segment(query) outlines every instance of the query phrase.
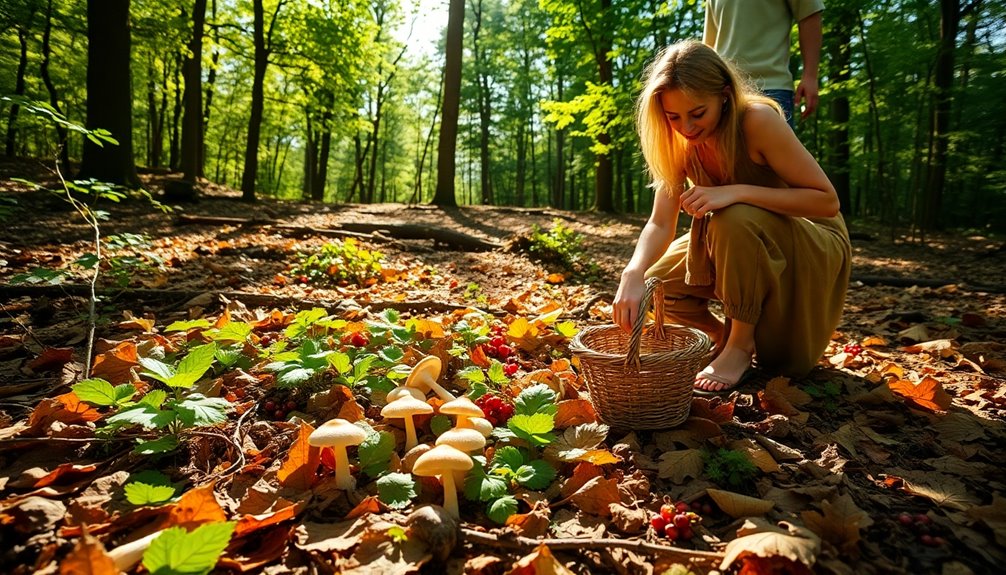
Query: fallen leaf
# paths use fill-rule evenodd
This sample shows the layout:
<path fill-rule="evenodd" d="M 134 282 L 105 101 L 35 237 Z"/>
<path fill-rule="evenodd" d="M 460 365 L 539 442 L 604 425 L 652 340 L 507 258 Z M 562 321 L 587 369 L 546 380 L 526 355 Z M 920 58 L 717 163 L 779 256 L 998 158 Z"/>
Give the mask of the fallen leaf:
<path fill-rule="evenodd" d="M 130 341 L 126 341 L 117 345 L 112 349 L 95 357 L 91 376 L 104 379 L 113 385 L 132 382 L 137 378 L 132 370 L 139 365 L 136 344 Z"/>
<path fill-rule="evenodd" d="M 973 507 L 967 510 L 967 515 L 976 521 L 980 521 L 993 530 L 996 541 L 1000 546 L 1006 546 L 1006 498 L 998 494 L 993 494 L 992 502 L 990 505 L 979 507 Z"/>
<path fill-rule="evenodd" d="M 320 448 L 310 445 L 308 441 L 310 435 L 315 429 L 309 424 L 302 421 L 297 437 L 291 446 L 286 457 L 277 473 L 277 478 L 282 486 L 305 491 L 310 489 L 317 480 L 317 471 L 320 461 Z"/>
<path fill-rule="evenodd" d="M 560 490 L 560 494 L 564 497 L 569 497 L 589 481 L 597 477 L 603 477 L 603 470 L 598 466 L 588 462 L 581 462 L 575 467 L 571 476 L 562 483 Z"/>
<path fill-rule="evenodd" d="M 261 529 L 292 519 L 296 516 L 300 509 L 300 505 L 290 505 L 276 511 L 259 515 L 244 515 L 239 518 L 232 538 L 238 538 Z"/>
<path fill-rule="evenodd" d="M 114 561 L 107 553 L 104 547 L 99 540 L 86 533 L 76 544 L 70 552 L 60 563 L 60 575 L 119 575 L 120 571 L 116 566 Z"/>
<path fill-rule="evenodd" d="M 903 483 L 901 489 L 907 493 L 927 498 L 934 502 L 937 506 L 959 510 L 966 510 L 978 504 L 980 500 L 968 491 L 964 483 L 949 475 L 935 472 L 913 471 L 903 471 L 895 475 L 900 476 Z"/>
<path fill-rule="evenodd" d="M 947 440 L 957 442 L 973 441 L 987 438 L 982 420 L 975 417 L 973 415 L 961 413 L 949 413 L 939 418 L 931 427 L 938 432 L 941 440 Z"/>
<path fill-rule="evenodd" d="M 768 451 L 762 448 L 752 439 L 742 439 L 733 441 L 728 444 L 728 448 L 745 453 L 760 470 L 767 473 L 774 473 L 780 471 L 781 469 L 777 462 Z"/>
<path fill-rule="evenodd" d="M 702 452 L 697 449 L 686 449 L 667 452 L 660 456 L 658 472 L 658 477 L 662 479 L 669 479 L 677 484 L 682 484 L 687 477 L 695 479 L 699 477 L 704 467 Z"/>
<path fill-rule="evenodd" d="M 209 523 L 224 522 L 228 519 L 227 515 L 216 498 L 214 491 L 214 481 L 185 492 L 177 502 L 173 504 L 168 515 L 157 529 L 164 529 L 174 526 L 179 526 L 190 528 Z"/>
<path fill-rule="evenodd" d="M 824 540 L 832 544 L 844 554 L 854 557 L 859 557 L 859 543 L 861 536 L 861 530 L 868 528 L 873 522 L 869 515 L 857 506 L 849 494 L 840 494 L 832 500 L 821 501 L 821 512 L 811 510 L 802 512 L 801 516 L 807 526 Z"/>
<path fill-rule="evenodd" d="M 97 468 L 95 464 L 83 465 L 79 465 L 68 463 L 64 463 L 38 480 L 33 487 L 38 488 L 48 486 L 68 477 L 72 479 L 79 479 L 78 475 L 87 475 L 93 473 Z"/>
<path fill-rule="evenodd" d="M 774 507 L 774 502 L 723 490 L 713 489 L 707 489 L 707 493 L 721 510 L 736 519 L 763 515 L 767 513 Z"/>
<path fill-rule="evenodd" d="M 548 547 L 543 544 L 537 547 L 533 552 L 517 561 L 507 575 L 575 575 L 568 569 L 553 556 Z"/>
<path fill-rule="evenodd" d="M 900 341 L 908 341 L 919 342 L 928 340 L 930 336 L 926 327 L 922 324 L 917 324 L 901 331 L 897 335 L 897 339 Z"/>
<path fill-rule="evenodd" d="M 377 496 L 372 495 L 365 498 L 343 518 L 347 520 L 362 516 L 370 513 L 377 514 L 387 511 L 389 508 L 381 502 Z"/>
<path fill-rule="evenodd" d="M 557 412 L 555 418 L 555 428 L 560 429 L 586 423 L 596 423 L 598 420 L 596 413 L 590 401 L 582 399 L 574 399 L 570 400 L 560 401 L 557 405 Z"/>
<path fill-rule="evenodd" d="M 949 339 L 940 339 L 903 347 L 900 350 L 910 353 L 927 353 L 935 357 L 944 358 L 951 357 L 956 354 L 956 342 Z"/>
<path fill-rule="evenodd" d="M 645 530 L 649 523 L 649 518 L 653 514 L 645 509 L 633 508 L 627 507 L 619 503 L 612 503 L 609 510 L 611 517 L 611 524 L 624 533 L 629 534 L 638 534 Z"/>
<path fill-rule="evenodd" d="M 775 377 L 766 384 L 766 391 L 777 393 L 786 399 L 789 403 L 795 407 L 801 407 L 808 404 L 812 401 L 812 397 L 807 393 L 796 387 L 791 386 L 789 378 L 783 377 Z"/>
<path fill-rule="evenodd" d="M 620 501 L 620 496 L 617 479 L 606 479 L 602 477 L 595 477 L 585 484 L 572 495 L 568 499 L 583 511 L 591 514 L 605 516 L 610 515 L 609 505 Z"/>
<path fill-rule="evenodd" d="M 394 524 L 384 523 L 370 526 L 364 533 L 358 546 L 350 560 L 341 565 L 340 572 L 345 575 L 406 575 L 417 571 L 432 558 L 425 543 L 417 537 L 410 537 L 403 541 L 393 541 L 387 530 Z"/>
<path fill-rule="evenodd" d="M 550 526 L 551 516 L 547 503 L 543 502 L 539 502 L 534 504 L 533 508 L 527 513 L 523 514 L 514 514 L 507 518 L 505 525 L 511 528 L 517 535 L 532 538 L 538 538 L 546 535 Z"/>
<path fill-rule="evenodd" d="M 365 531 L 375 520 L 373 515 L 367 515 L 351 520 L 343 521 L 336 523 L 322 523 L 306 522 L 297 527 L 295 534 L 295 543 L 297 547 L 305 551 L 319 553 L 343 552 L 353 548 L 359 543 Z"/>
<path fill-rule="evenodd" d="M 690 415 L 712 421 L 718 424 L 727 423 L 732 421 L 736 402 L 736 397 L 727 401 L 721 396 L 709 398 L 693 395 L 690 413 Z"/>
<path fill-rule="evenodd" d="M 37 373 L 57 369 L 72 360 L 73 348 L 50 348 L 44 349 L 40 355 L 28 363 L 26 367 Z"/>
<path fill-rule="evenodd" d="M 786 573 L 794 575 L 805 573 L 809 575 L 810 567 L 814 565 L 820 552 L 820 539 L 808 529 L 782 522 L 783 529 L 771 525 L 760 519 L 746 521 L 738 533 L 739 537 L 731 541 L 724 550 L 725 556 L 718 568 L 722 571 L 728 570 L 737 560 L 744 563 L 750 559 L 759 567 L 763 567 L 763 562 L 755 561 L 755 557 L 765 559 L 779 558 L 781 563 L 791 562 L 804 568 L 802 570 L 764 569 L 753 569 L 748 572 L 752 575 L 775 573 Z"/>
<path fill-rule="evenodd" d="M 952 403 L 952 399 L 943 388 L 939 381 L 931 376 L 925 376 L 917 385 L 903 378 L 888 384 L 892 392 L 902 397 L 911 403 L 931 411 L 946 411 Z"/>

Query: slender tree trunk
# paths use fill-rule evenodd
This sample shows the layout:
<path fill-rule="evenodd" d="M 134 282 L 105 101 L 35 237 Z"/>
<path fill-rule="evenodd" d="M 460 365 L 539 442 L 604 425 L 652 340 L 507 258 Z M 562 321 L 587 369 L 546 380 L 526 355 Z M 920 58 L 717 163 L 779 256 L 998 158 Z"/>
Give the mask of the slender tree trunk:
<path fill-rule="evenodd" d="M 321 144 L 316 165 L 315 183 L 312 186 L 312 200 L 319 202 L 324 200 L 327 178 L 327 170 L 331 147 L 332 131 L 330 125 L 326 123 L 321 136 Z"/>
<path fill-rule="evenodd" d="M 189 46 L 189 50 L 183 64 L 184 92 L 183 98 L 184 106 L 181 146 L 181 161 L 180 166 L 183 173 L 183 180 L 194 183 L 198 177 L 202 175 L 203 123 L 202 90 L 202 44 L 206 5 L 206 0 L 195 0 L 192 13 L 193 31 Z"/>
<path fill-rule="evenodd" d="M 172 72 L 174 76 L 174 91 L 173 95 L 174 99 L 172 113 L 172 121 L 170 137 L 169 162 L 169 168 L 173 171 L 179 170 L 180 152 L 180 137 L 181 133 L 180 124 L 182 113 L 182 92 L 179 88 L 181 84 L 180 77 L 181 64 L 180 63 L 180 56 L 176 54 L 172 62 Z"/>
<path fill-rule="evenodd" d="M 835 47 L 831 65 L 835 79 L 837 90 L 830 107 L 831 119 L 830 147 L 831 151 L 831 179 L 835 186 L 840 202 L 841 213 L 850 217 L 852 208 L 850 181 L 850 157 L 849 124 L 851 113 L 848 84 L 851 78 L 851 45 L 853 32 L 858 16 L 851 12 L 856 9 L 837 8 L 833 16 L 835 20 L 831 41 Z"/>
<path fill-rule="evenodd" d="M 28 61 L 28 32 L 27 25 L 23 26 L 18 26 L 17 31 L 20 49 L 20 54 L 16 73 L 15 92 L 16 96 L 23 96 L 26 88 L 25 83 L 25 77 Z M 5 154 L 8 157 L 15 157 L 17 118 L 19 114 L 20 106 L 17 104 L 13 104 L 10 109 L 8 115 L 8 121 L 6 137 Z"/>
<path fill-rule="evenodd" d="M 565 129 L 558 129 L 555 131 L 556 145 L 556 169 L 552 186 L 551 203 L 552 207 L 559 208 L 563 208 L 565 192 L 564 188 L 566 180 L 565 167 Z M 562 102 L 564 89 L 564 78 L 560 71 L 556 76 L 557 92 L 557 100 Z"/>
<path fill-rule="evenodd" d="M 59 103 L 59 97 L 50 74 L 51 52 L 52 10 L 52 0 L 48 0 L 46 10 L 46 22 L 43 34 L 42 51 L 43 58 L 40 67 L 40 74 L 48 92 L 50 106 L 59 113 L 63 113 Z M 56 128 L 60 149 L 60 160 L 63 166 L 69 166 L 69 141 L 68 131 L 64 126 L 57 124 Z"/>
<path fill-rule="evenodd" d="M 119 144 L 99 146 L 87 138 L 84 142 L 82 163 L 79 178 L 94 178 L 101 181 L 135 187 L 141 187 L 133 159 L 132 128 L 132 97 L 130 83 L 130 43 L 129 0 L 87 0 L 88 39 L 87 98 L 86 127 L 90 129 L 107 129 Z"/>
<path fill-rule="evenodd" d="M 455 158 L 459 109 L 462 65 L 464 10 L 464 0 L 450 0 L 449 9 L 449 17 L 445 50 L 445 83 L 440 137 L 438 149 L 438 179 L 436 192 L 432 204 L 444 207 L 457 207 L 454 182 L 456 171 Z"/>
<path fill-rule="evenodd" d="M 219 44 L 219 29 L 216 25 L 217 9 L 217 4 L 216 0 L 212 0 L 211 5 L 211 15 L 213 35 L 214 42 L 213 43 L 214 48 L 211 57 L 211 63 L 207 78 L 205 92 L 205 102 L 202 121 L 202 127 L 200 161 L 200 171 L 199 176 L 205 176 L 206 148 L 206 136 L 211 115 L 212 107 L 212 102 L 214 94 L 220 52 L 218 48 Z"/>
<path fill-rule="evenodd" d="M 258 169 L 258 152 L 260 137 L 261 124 L 264 108 L 264 81 L 268 60 L 265 42 L 265 29 L 263 0 L 254 0 L 253 4 L 254 20 L 254 69 L 252 91 L 251 113 L 249 120 L 245 152 L 245 160 L 241 188 L 243 201 L 256 201 L 255 189 Z"/>
<path fill-rule="evenodd" d="M 482 27 L 482 0 L 475 0 L 472 6 L 474 15 L 472 52 L 474 56 L 474 64 L 476 75 L 477 94 L 479 117 L 479 148 L 481 199 L 483 205 L 494 205 L 495 201 L 491 177 L 492 173 L 489 150 L 491 113 L 491 101 L 487 71 L 485 70 L 486 60 L 485 49 L 481 46 L 480 35 Z"/>

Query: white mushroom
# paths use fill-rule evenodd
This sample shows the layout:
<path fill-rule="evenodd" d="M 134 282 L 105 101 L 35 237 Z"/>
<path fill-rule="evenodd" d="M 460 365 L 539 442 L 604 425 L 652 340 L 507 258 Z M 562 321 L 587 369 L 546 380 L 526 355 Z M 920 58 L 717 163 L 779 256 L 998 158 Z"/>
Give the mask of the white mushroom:
<path fill-rule="evenodd" d="M 409 395 L 406 395 L 386 405 L 381 411 L 381 415 L 386 418 L 400 418 L 404 419 L 405 425 L 406 437 L 405 450 L 407 451 L 418 445 L 418 440 L 413 419 L 413 415 L 424 414 L 432 414 L 434 410 L 429 404 L 413 397 Z"/>
<path fill-rule="evenodd" d="M 452 415 L 456 416 L 456 426 L 460 428 L 470 427 L 467 423 L 470 418 L 479 417 L 484 417 L 484 413 L 481 408 L 473 402 L 467 397 L 461 396 L 442 405 L 439 410 L 442 414 Z"/>
<path fill-rule="evenodd" d="M 409 395 L 421 401 L 425 401 L 426 396 L 419 388 L 404 386 L 404 385 L 395 388 L 387 393 L 386 399 L 386 403 L 390 403 L 406 395 Z"/>
<path fill-rule="evenodd" d="M 494 428 L 491 422 L 487 419 L 483 417 L 471 417 L 473 418 L 468 418 L 464 425 L 459 425 L 459 427 L 470 427 L 480 432 L 483 436 L 487 438 L 491 435 Z"/>
<path fill-rule="evenodd" d="M 309 444 L 313 446 L 331 448 L 334 454 L 336 463 L 335 474 L 335 482 L 338 489 L 349 490 L 355 488 L 355 481 L 351 474 L 347 453 L 347 445 L 359 445 L 367 436 L 367 432 L 347 420 L 336 418 L 325 423 L 311 433 L 308 440 Z"/>
<path fill-rule="evenodd" d="M 437 383 L 437 379 L 441 373 L 442 363 L 440 359 L 436 356 L 427 356 L 418 362 L 412 369 L 406 380 L 405 386 L 418 388 L 422 391 L 432 390 L 439 397 L 443 400 L 448 402 L 455 399 L 455 396 L 449 392 Z"/>
<path fill-rule="evenodd" d="M 154 532 L 139 539 L 123 544 L 107 552 L 112 559 L 115 565 L 118 570 L 128 572 L 142 559 L 144 553 L 149 547 L 154 539 L 164 531 L 160 530 Z"/>
<path fill-rule="evenodd" d="M 444 488 L 444 510 L 457 519 L 459 515 L 457 492 L 454 474 L 455 471 L 469 471 L 473 466 L 473 461 L 470 456 L 449 445 L 441 444 L 420 456 L 417 460 L 413 469 L 413 474 L 421 476 L 439 476 Z"/>

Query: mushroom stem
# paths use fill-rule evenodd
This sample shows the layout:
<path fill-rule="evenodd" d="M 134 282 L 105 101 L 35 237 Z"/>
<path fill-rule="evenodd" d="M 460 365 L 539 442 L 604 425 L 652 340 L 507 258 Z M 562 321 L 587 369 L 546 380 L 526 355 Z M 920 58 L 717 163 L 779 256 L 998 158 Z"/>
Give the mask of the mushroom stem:
<path fill-rule="evenodd" d="M 335 479 L 336 487 L 342 490 L 350 490 L 355 488 L 355 481 L 350 472 L 350 467 L 346 447 L 341 445 L 332 447 L 336 464 L 335 469 Z"/>
<path fill-rule="evenodd" d="M 153 540 L 163 531 L 156 531 L 137 540 L 127 543 L 108 551 L 108 554 L 112 559 L 117 569 L 121 571 L 130 571 L 142 558 L 145 551 L 149 548 Z"/>
<path fill-rule="evenodd" d="M 459 513 L 457 493 L 453 474 L 449 469 L 440 475 L 444 490 L 444 506 L 445 511 L 455 518 L 459 518 Z"/>
<path fill-rule="evenodd" d="M 450 401 L 456 399 L 456 397 L 444 388 L 437 383 L 432 377 L 424 382 L 429 385 L 430 389 L 434 391 L 437 396 L 441 399 L 445 401 Z"/>
<path fill-rule="evenodd" d="M 405 451 L 407 451 L 417 446 L 418 442 L 416 431 L 412 416 L 410 415 L 405 417 L 404 416 L 406 436 Z"/>

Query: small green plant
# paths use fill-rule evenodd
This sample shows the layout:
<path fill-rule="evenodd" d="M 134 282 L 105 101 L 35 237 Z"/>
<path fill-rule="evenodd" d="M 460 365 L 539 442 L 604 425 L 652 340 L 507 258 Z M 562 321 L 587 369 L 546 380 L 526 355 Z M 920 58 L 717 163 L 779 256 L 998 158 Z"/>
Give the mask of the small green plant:
<path fill-rule="evenodd" d="M 481 285 L 471 281 L 466 287 L 462 297 L 467 301 L 474 301 L 476 304 L 484 307 L 488 305 L 488 298 L 482 291 Z"/>
<path fill-rule="evenodd" d="M 702 453 L 705 467 L 705 473 L 710 480 L 722 486 L 733 489 L 743 489 L 749 486 L 757 474 L 758 469 L 748 456 L 742 452 L 728 449 L 722 448 L 715 451 L 709 451 Z"/>
<path fill-rule="evenodd" d="M 308 282 L 329 281 L 337 283 L 354 283 L 361 286 L 369 286 L 380 280 L 384 256 L 381 252 L 365 250 L 359 247 L 354 239 L 350 238 L 341 241 L 337 240 L 323 245 L 319 253 L 313 254 L 300 254 L 298 263 L 292 271 L 297 281 Z"/>
<path fill-rule="evenodd" d="M 538 225 L 533 225 L 530 237 L 529 251 L 543 262 L 559 264 L 564 268 L 578 275 L 589 276 L 597 275 L 600 269 L 595 263 L 585 261 L 582 246 L 583 236 L 570 227 L 563 224 L 559 219 L 554 219 L 551 229 L 544 231 Z"/>
<path fill-rule="evenodd" d="M 834 411 L 838 405 L 837 401 L 841 394 L 842 388 L 840 384 L 833 381 L 827 381 L 821 384 L 814 383 L 804 386 L 804 390 L 813 398 L 817 400 L 821 400 L 824 408 L 828 411 Z"/>
<path fill-rule="evenodd" d="M 205 575 L 213 569 L 227 546 L 236 527 L 236 522 L 206 523 L 188 532 L 184 527 L 172 527 L 165 530 L 153 540 L 150 546 L 144 553 L 142 563 L 149 573 L 181 575 Z"/>

